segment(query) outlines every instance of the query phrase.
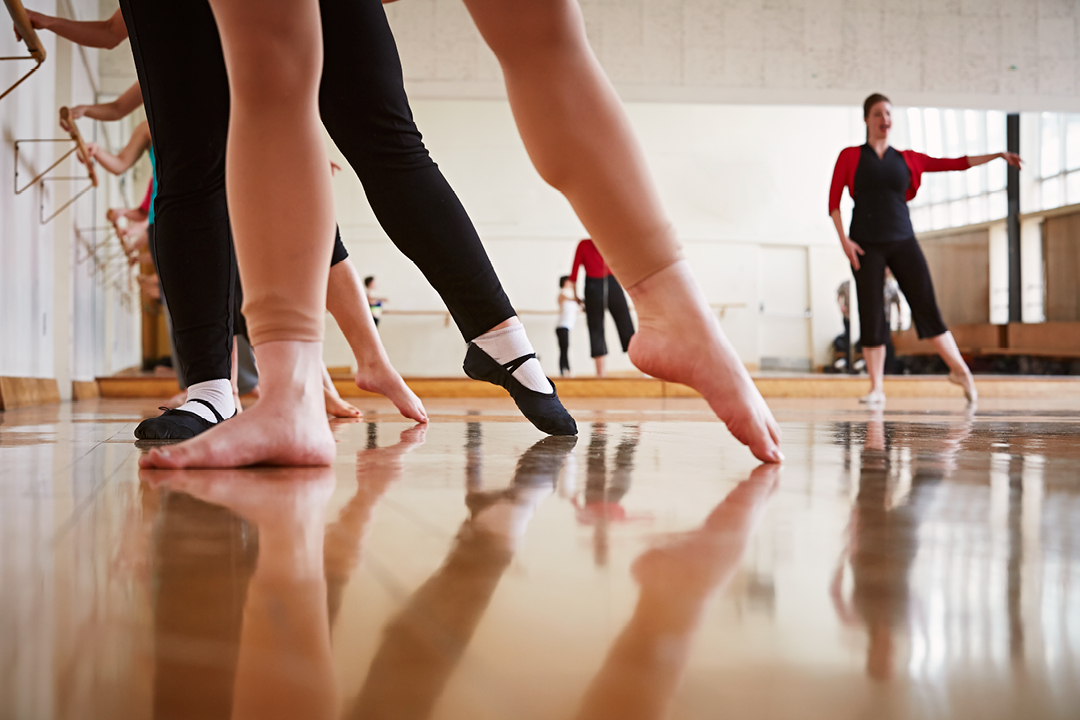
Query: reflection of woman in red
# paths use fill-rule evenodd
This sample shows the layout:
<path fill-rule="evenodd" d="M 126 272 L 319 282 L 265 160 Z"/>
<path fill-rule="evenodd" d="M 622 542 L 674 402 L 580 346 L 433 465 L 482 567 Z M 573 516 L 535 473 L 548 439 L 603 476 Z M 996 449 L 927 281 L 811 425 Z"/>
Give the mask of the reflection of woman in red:
<path fill-rule="evenodd" d="M 627 352 L 635 330 L 626 299 L 622 288 L 591 240 L 587 238 L 580 241 L 577 247 L 570 279 L 573 284 L 576 299 L 576 285 L 580 267 L 585 269 L 585 282 L 584 303 L 590 338 L 591 355 L 596 365 L 597 376 L 604 377 L 604 359 L 607 354 L 605 331 L 605 310 L 609 311 L 616 324 L 623 350 Z"/>
<path fill-rule="evenodd" d="M 950 369 L 949 380 L 962 387 L 970 403 L 978 399 L 973 378 L 942 318 L 936 302 L 929 270 L 912 228 L 907 205 L 919 189 L 922 172 L 965 170 L 1001 157 L 1017 168 L 1022 163 L 1018 155 L 1009 152 L 951 159 L 934 158 L 911 150 L 899 152 L 889 145 L 892 105 L 884 95 L 873 94 L 864 102 L 864 117 L 867 127 L 867 143 L 859 147 L 849 147 L 842 151 L 835 166 L 829 198 L 829 209 L 842 245 L 854 272 L 860 312 L 861 338 L 872 390 L 862 401 L 869 403 L 884 402 L 883 377 L 889 327 L 886 319 L 884 301 L 885 268 L 891 269 L 912 310 L 912 317 L 920 338 L 928 338 Z M 846 186 L 855 202 L 849 234 L 845 234 L 839 209 L 842 192 Z"/>

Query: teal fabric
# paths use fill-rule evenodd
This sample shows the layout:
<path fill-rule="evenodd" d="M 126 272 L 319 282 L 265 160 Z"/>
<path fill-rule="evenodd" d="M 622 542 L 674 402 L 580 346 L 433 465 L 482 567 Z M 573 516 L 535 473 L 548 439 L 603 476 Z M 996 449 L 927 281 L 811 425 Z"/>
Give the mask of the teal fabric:
<path fill-rule="evenodd" d="M 154 150 L 152 144 L 149 150 L 149 155 L 152 171 L 153 186 L 148 216 L 148 222 L 152 225 L 155 221 L 155 214 L 154 207 L 157 195 L 157 189 L 156 166 Z"/>

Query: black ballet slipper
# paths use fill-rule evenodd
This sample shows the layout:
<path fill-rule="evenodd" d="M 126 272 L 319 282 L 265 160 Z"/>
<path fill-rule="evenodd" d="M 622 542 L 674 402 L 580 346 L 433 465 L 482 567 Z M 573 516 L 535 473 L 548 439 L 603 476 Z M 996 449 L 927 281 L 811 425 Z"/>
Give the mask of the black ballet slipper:
<path fill-rule="evenodd" d="M 462 370 L 471 378 L 500 386 L 507 390 L 524 416 L 538 429 L 550 435 L 577 435 L 577 424 L 562 405 L 552 383 L 553 391 L 549 393 L 541 393 L 527 388 L 511 374 L 526 361 L 537 356 L 530 354 L 516 359 L 505 365 L 501 365 L 474 343 L 469 343 Z"/>
<path fill-rule="evenodd" d="M 211 428 L 224 421 L 222 416 L 211 403 L 194 397 L 190 402 L 197 402 L 209 408 L 218 422 L 212 423 L 195 413 L 183 410 L 160 407 L 165 412 L 157 417 L 144 420 L 135 428 L 134 435 L 141 440 L 156 440 L 177 441 L 189 439 Z"/>

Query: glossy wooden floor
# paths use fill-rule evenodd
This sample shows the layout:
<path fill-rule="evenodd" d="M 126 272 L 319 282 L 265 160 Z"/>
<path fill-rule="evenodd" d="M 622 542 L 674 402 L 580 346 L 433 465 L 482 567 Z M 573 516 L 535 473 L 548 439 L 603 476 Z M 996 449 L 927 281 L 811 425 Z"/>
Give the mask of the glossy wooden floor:
<path fill-rule="evenodd" d="M 0 412 L 0 718 L 432 718 L 436 719 L 711 718 L 1080 718 L 1080 412 L 1070 400 L 996 400 L 968 414 L 957 400 L 898 400 L 877 416 L 848 400 L 771 402 L 785 431 L 783 471 L 758 467 L 696 400 L 571 400 L 581 437 L 544 439 L 502 400 L 429 400 L 429 428 L 407 425 L 383 402 L 365 399 L 366 420 L 336 425 L 339 454 L 332 469 L 138 472 L 132 430 L 155 402 L 104 400 Z"/>

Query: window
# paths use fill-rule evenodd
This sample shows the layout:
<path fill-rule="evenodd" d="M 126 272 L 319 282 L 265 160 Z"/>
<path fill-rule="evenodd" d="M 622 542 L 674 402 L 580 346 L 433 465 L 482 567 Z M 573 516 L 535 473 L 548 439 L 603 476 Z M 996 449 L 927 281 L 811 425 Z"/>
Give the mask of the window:
<path fill-rule="evenodd" d="M 1039 206 L 1043 209 L 1050 209 L 1067 205 L 1080 203 L 1080 116 L 1060 113 L 1041 113 L 1039 117 L 1038 150 L 1037 154 L 1039 165 L 1037 169 Z"/>
<path fill-rule="evenodd" d="M 1006 185 L 1007 175 L 1004 163 L 997 162 L 971 169 L 964 172 L 928 173 L 923 176 L 920 192 L 912 202 L 912 222 L 916 233 L 1005 218 L 1007 211 Z M 997 111 L 943 109 L 936 108 L 908 108 L 901 114 L 906 124 L 911 149 L 938 157 L 954 157 L 1004 151 L 1006 147 L 1006 113 Z M 1074 130 L 1080 144 L 1080 121 Z M 1076 160 L 1080 168 L 1080 148 Z M 1075 192 L 1080 193 L 1080 179 Z"/>

